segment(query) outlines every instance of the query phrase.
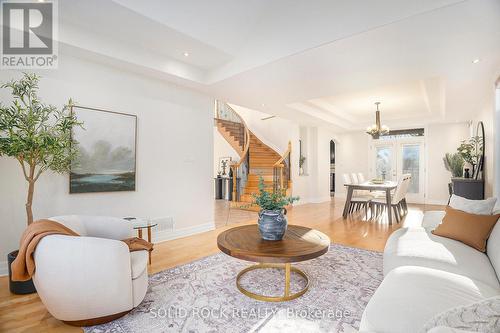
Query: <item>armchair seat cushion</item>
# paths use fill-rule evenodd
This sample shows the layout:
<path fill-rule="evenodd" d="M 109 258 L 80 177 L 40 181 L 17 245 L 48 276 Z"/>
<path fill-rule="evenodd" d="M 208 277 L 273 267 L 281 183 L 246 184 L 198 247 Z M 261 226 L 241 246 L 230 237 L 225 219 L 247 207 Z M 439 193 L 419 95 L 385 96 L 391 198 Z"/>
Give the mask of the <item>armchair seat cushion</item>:
<path fill-rule="evenodd" d="M 142 275 L 142 273 L 146 270 L 149 258 L 148 256 L 148 252 L 146 251 L 135 251 L 130 253 L 132 279 L 135 279 Z"/>

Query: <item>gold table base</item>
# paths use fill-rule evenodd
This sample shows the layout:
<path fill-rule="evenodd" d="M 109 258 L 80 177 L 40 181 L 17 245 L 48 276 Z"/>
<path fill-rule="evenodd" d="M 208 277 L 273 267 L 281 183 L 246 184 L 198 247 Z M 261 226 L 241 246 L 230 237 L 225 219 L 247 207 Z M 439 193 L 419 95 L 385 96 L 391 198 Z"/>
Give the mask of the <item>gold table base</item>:
<path fill-rule="evenodd" d="M 237 275 L 236 280 L 236 285 L 240 292 L 249 297 L 257 300 L 271 302 L 280 302 L 287 301 L 298 298 L 302 295 L 308 290 L 309 286 L 309 279 L 306 273 L 295 267 L 291 267 L 291 263 L 281 264 L 275 264 L 261 263 L 248 267 L 244 269 Z M 277 268 L 285 270 L 285 290 L 283 296 L 267 296 L 254 293 L 249 291 L 240 285 L 240 281 L 241 277 L 246 273 L 253 270 L 262 269 L 267 269 L 270 268 Z M 295 272 L 300 275 L 304 278 L 306 282 L 306 286 L 301 290 L 293 294 L 290 294 L 290 279 L 291 271 Z"/>

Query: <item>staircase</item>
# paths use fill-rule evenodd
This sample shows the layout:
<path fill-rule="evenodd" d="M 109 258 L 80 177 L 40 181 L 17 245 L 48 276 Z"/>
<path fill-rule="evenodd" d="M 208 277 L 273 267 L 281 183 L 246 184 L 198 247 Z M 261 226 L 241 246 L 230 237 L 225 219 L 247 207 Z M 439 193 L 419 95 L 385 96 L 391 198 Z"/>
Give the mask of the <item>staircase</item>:
<path fill-rule="evenodd" d="M 216 101 L 216 109 L 215 122 L 219 132 L 240 156 L 240 161 L 231 165 L 233 173 L 233 207 L 244 209 L 258 210 L 258 207 L 253 207 L 251 204 L 253 200 L 252 194 L 259 192 L 258 186 L 260 177 L 263 177 L 267 191 L 286 190 L 287 194 L 291 194 L 292 183 L 290 177 L 290 146 L 285 154 L 281 155 L 265 144 L 255 135 L 249 130 L 244 121 L 230 106 L 223 102 Z"/>
<path fill-rule="evenodd" d="M 247 182 L 240 196 L 240 201 L 246 203 L 250 203 L 253 201 L 252 194 L 258 193 L 258 184 L 261 176 L 264 178 L 264 182 L 267 188 L 273 189 L 273 177 L 274 165 L 281 157 L 278 153 L 263 143 L 252 133 L 250 133 L 250 142 L 249 151 L 250 167 Z"/>

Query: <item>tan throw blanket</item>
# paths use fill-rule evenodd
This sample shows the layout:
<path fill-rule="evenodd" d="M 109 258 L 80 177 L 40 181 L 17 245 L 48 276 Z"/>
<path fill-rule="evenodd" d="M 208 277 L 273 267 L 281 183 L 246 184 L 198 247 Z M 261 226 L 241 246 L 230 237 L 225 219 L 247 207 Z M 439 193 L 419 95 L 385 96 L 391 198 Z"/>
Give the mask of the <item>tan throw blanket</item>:
<path fill-rule="evenodd" d="M 60 223 L 47 219 L 37 221 L 29 225 L 23 233 L 21 237 L 18 255 L 11 265 L 12 275 L 12 281 L 25 281 L 31 278 L 35 271 L 35 264 L 33 254 L 40 240 L 45 236 L 57 234 L 71 236 L 79 236 L 78 234 Z M 130 252 L 143 250 L 152 251 L 153 249 L 153 244 L 142 239 L 134 237 L 123 240 L 122 241 L 128 245 Z"/>

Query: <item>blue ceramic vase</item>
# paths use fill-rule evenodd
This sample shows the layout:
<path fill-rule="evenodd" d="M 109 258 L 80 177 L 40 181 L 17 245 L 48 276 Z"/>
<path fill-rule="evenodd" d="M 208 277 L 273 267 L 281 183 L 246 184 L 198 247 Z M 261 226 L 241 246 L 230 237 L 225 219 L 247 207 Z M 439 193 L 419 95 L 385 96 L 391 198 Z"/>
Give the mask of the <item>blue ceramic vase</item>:
<path fill-rule="evenodd" d="M 285 216 L 287 210 L 283 209 L 284 210 L 261 210 L 259 213 L 258 226 L 262 239 L 267 240 L 274 241 L 281 240 L 286 232 L 287 226 L 287 220 Z"/>

